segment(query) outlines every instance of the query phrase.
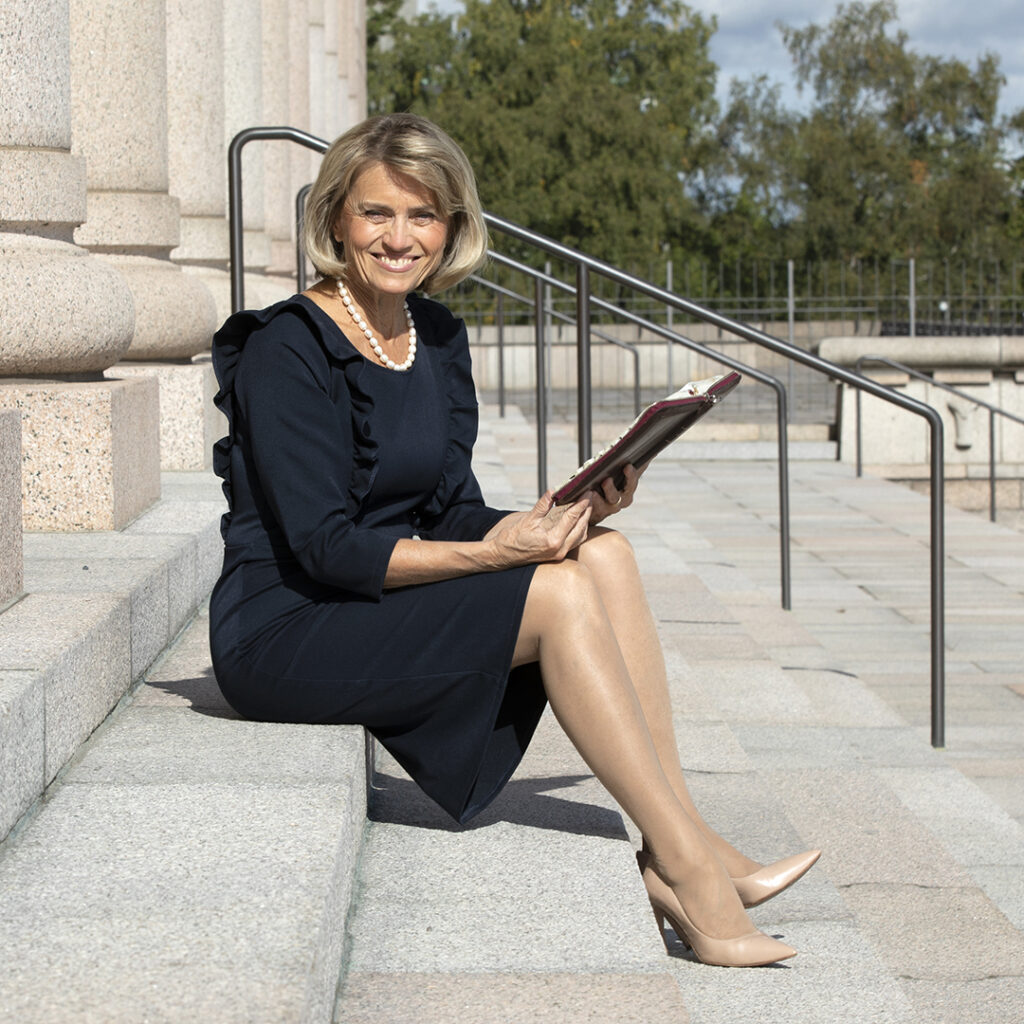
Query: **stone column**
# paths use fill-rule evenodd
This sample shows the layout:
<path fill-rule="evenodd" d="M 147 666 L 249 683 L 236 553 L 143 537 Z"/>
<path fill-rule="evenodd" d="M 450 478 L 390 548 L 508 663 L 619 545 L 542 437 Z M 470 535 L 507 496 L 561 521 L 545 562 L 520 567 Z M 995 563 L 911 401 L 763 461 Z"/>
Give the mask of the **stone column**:
<path fill-rule="evenodd" d="M 324 121 L 325 137 L 332 140 L 340 134 L 343 121 L 343 111 L 339 108 L 346 98 L 339 88 L 339 6 L 340 0 L 323 0 L 324 22 L 324 71 L 323 84 L 325 103 Z"/>
<path fill-rule="evenodd" d="M 170 256 L 186 275 L 201 281 L 212 295 L 215 309 L 214 323 L 219 326 L 231 313 L 228 259 L 227 184 L 224 103 L 224 21 L 220 5 L 206 0 L 166 0 L 168 191 L 180 201 L 180 243 Z M 223 417 L 212 404 L 216 383 L 208 352 L 203 351 L 185 365 L 162 364 L 157 371 L 162 391 L 161 462 L 164 469 L 200 469 L 210 466 L 213 442 L 225 432 Z"/>
<path fill-rule="evenodd" d="M 290 159 L 295 143 L 274 140 L 264 145 L 264 206 L 265 229 L 270 239 L 270 261 L 267 273 L 289 292 L 295 291 L 294 194 L 291 189 Z M 275 126 L 290 125 L 290 41 L 288 0 L 262 0 L 262 80 L 263 124 Z"/>
<path fill-rule="evenodd" d="M 183 407 L 184 394 L 203 373 L 192 366 L 192 357 L 208 348 L 216 323 L 216 309 L 210 292 L 200 279 L 183 273 L 169 256 L 180 240 L 180 208 L 178 199 L 169 194 L 167 97 L 166 18 L 164 0 L 137 0 L 128 6 L 118 0 L 71 0 L 72 36 L 72 106 L 74 150 L 86 157 L 89 184 L 87 221 L 75 232 L 77 241 L 111 262 L 130 282 L 136 309 L 136 327 L 127 358 L 106 376 L 127 379 L 157 379 L 160 392 L 160 461 L 167 468 L 201 468 L 206 460 L 169 454 L 169 449 L 187 444 L 195 410 Z"/>
<path fill-rule="evenodd" d="M 69 0 L 6 0 L 0 7 L 0 74 L 5 86 L 0 111 L 0 377 L 0 407 L 21 412 L 22 521 L 27 530 L 117 529 L 133 519 L 159 495 L 155 381 L 102 381 L 102 374 L 129 349 L 135 318 L 132 294 L 124 278 L 112 266 L 71 243 L 74 230 L 86 217 L 86 166 L 81 156 L 72 154 Z"/>
<path fill-rule="evenodd" d="M 168 138 L 168 191 L 180 201 L 180 243 L 170 256 L 184 271 L 200 278 L 213 294 L 218 325 L 230 314 L 230 279 L 228 273 L 227 173 L 225 135 L 224 20 L 220 5 L 209 0 L 166 0 Z"/>
<path fill-rule="evenodd" d="M 308 88 L 309 102 L 309 130 L 320 137 L 329 138 L 327 124 L 325 95 L 323 87 L 326 62 L 324 40 L 324 7 L 326 0 L 309 0 L 309 24 L 308 28 L 309 76 Z"/>
<path fill-rule="evenodd" d="M 334 0 L 340 6 L 339 25 L 339 96 L 342 118 L 341 132 L 367 117 L 366 68 L 366 37 L 365 0 Z"/>
<path fill-rule="evenodd" d="M 223 0 L 224 24 L 225 151 L 232 138 L 244 128 L 264 125 L 262 77 L 262 21 L 261 0 Z M 265 230 L 265 158 L 268 142 L 251 142 L 243 152 L 243 209 L 245 281 L 245 305 L 250 308 L 266 306 L 287 296 L 289 291 L 265 276 L 270 260 L 270 239 Z"/>

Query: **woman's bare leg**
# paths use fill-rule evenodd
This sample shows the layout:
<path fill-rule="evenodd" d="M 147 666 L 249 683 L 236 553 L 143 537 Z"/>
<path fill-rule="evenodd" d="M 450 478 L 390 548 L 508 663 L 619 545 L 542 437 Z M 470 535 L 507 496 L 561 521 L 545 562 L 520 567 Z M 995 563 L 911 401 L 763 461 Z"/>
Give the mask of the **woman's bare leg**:
<path fill-rule="evenodd" d="M 600 527 L 593 527 L 588 538 L 573 554 L 589 569 L 599 592 L 646 720 L 663 771 L 680 802 L 732 876 L 738 878 L 756 871 L 761 865 L 738 851 L 706 823 L 698 811 L 689 793 L 680 763 L 663 654 L 655 623 L 642 584 L 631 545 L 620 533 Z"/>
<path fill-rule="evenodd" d="M 526 603 L 514 659 L 516 664 L 539 660 L 549 701 L 559 722 L 595 775 L 645 835 L 660 873 L 675 889 L 697 928 L 723 940 L 751 932 L 753 926 L 744 911 L 726 869 L 696 823 L 687 812 L 665 774 L 642 709 L 591 571 L 575 560 L 537 566 Z"/>

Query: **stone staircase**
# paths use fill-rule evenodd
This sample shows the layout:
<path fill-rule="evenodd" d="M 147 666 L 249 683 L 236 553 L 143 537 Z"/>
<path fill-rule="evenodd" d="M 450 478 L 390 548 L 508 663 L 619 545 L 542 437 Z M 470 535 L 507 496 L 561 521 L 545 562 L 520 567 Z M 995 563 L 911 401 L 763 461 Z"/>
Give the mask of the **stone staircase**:
<path fill-rule="evenodd" d="M 636 837 L 548 716 L 514 781 L 486 813 L 464 828 L 445 819 L 385 756 L 379 758 L 367 815 L 367 752 L 360 729 L 246 723 L 227 711 L 212 679 L 202 609 L 182 629 L 170 609 L 188 618 L 216 573 L 216 481 L 183 473 L 165 483 L 165 502 L 119 538 L 26 536 L 26 598 L 0 616 L 0 802 L 31 805 L 0 850 L 0 1022 L 418 1022 L 796 1022 L 1010 1022 L 1024 1019 L 1024 675 L 1024 542 L 1019 534 L 951 509 L 949 515 L 947 751 L 928 746 L 927 502 L 895 485 L 862 478 L 833 462 L 799 462 L 793 469 L 794 612 L 779 609 L 775 478 L 770 463 L 691 460 L 684 440 L 665 453 L 645 477 L 642 497 L 621 520 L 641 562 L 669 662 L 677 730 L 695 797 L 717 827 L 753 856 L 767 860 L 816 844 L 826 851 L 818 867 L 794 889 L 752 912 L 759 926 L 798 947 L 800 956 L 777 967 L 742 972 L 703 967 L 674 941 L 665 955 L 632 861 Z M 535 494 L 534 436 L 522 416 L 485 413 L 476 470 L 493 503 L 521 507 Z M 18 789 L 29 749 L 48 751 L 76 747 L 69 763 L 33 789 Z M 567 430 L 553 427 L 551 481 L 572 469 L 576 448 Z M 89 706 L 100 719 L 116 703 L 102 725 L 82 719 L 72 742 L 59 709 Z M 59 607 L 91 637 L 65 653 Z M 16 643 L 12 611 L 50 600 Z M 165 606 L 171 644 L 160 656 L 149 624 L 163 621 Z M 46 717 L 38 679 L 64 679 Z M 71 582 L 102 567 L 106 584 L 85 592 Z"/>

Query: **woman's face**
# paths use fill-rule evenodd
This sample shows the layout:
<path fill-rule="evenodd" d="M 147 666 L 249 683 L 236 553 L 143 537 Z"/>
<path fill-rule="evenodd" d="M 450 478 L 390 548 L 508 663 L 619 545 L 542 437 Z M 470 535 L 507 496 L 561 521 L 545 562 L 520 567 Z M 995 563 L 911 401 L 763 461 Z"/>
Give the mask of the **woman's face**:
<path fill-rule="evenodd" d="M 379 293 L 404 295 L 412 291 L 437 268 L 443 258 L 447 235 L 447 224 L 432 193 L 412 177 L 378 163 L 367 168 L 355 179 L 333 230 L 335 239 L 343 245 L 348 268 L 346 276 L 349 285 L 355 290 L 366 289 Z"/>

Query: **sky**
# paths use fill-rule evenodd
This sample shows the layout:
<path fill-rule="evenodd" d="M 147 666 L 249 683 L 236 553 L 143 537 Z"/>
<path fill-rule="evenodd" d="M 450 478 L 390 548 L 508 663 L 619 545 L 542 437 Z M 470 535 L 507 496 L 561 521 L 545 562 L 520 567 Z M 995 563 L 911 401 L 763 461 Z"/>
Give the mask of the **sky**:
<path fill-rule="evenodd" d="M 1000 56 L 1000 69 L 1007 81 L 1001 92 L 1000 111 L 1007 114 L 1024 106 L 1024 4 L 1019 0 L 975 0 L 970 4 L 960 0 L 898 0 L 899 23 L 908 36 L 910 49 L 932 55 L 958 58 L 974 68 L 978 57 L 988 51 Z M 828 0 L 687 0 L 690 7 L 706 15 L 717 14 L 718 28 L 711 40 L 711 57 L 719 67 L 718 96 L 724 101 L 731 78 L 745 79 L 761 72 L 783 84 L 783 96 L 788 106 L 799 102 L 793 81 L 791 60 L 781 41 L 777 22 L 799 28 L 811 23 L 828 24 L 838 6 Z"/>
<path fill-rule="evenodd" d="M 1000 112 L 1008 114 L 1024 106 L 1024 2 L 1019 0 L 897 0 L 901 26 L 908 35 L 910 48 L 922 53 L 957 58 L 974 67 L 977 57 L 988 51 L 997 54 L 1007 83 L 1001 92 Z M 689 6 L 700 13 L 718 15 L 718 28 L 711 40 L 711 57 L 719 67 L 718 94 L 723 106 L 731 78 L 745 79 L 761 72 L 783 85 L 783 100 L 788 107 L 801 103 L 794 86 L 790 58 L 782 43 L 777 22 L 800 28 L 814 22 L 824 25 L 833 17 L 837 4 L 831 0 L 686 0 Z M 441 11 L 452 12 L 463 8 L 459 0 L 419 0 L 421 11 L 435 5 Z"/>

